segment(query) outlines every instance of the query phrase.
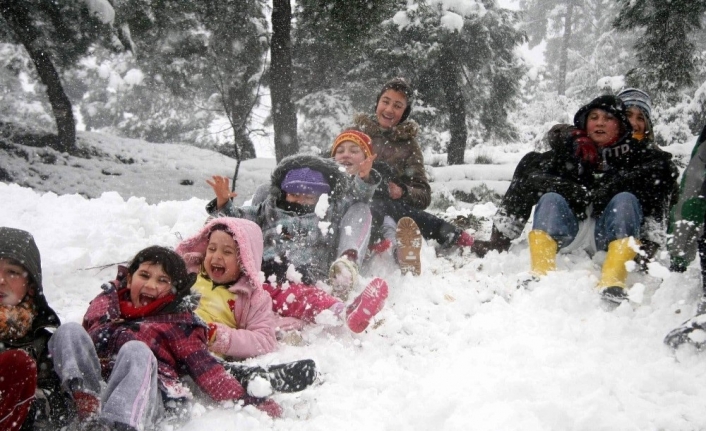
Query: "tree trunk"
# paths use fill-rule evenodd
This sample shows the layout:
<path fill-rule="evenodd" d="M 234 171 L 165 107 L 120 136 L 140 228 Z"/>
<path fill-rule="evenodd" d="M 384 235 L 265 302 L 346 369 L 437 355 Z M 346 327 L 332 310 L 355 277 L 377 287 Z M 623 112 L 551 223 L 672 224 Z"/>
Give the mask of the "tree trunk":
<path fill-rule="evenodd" d="M 572 36 L 572 24 L 574 5 L 574 0 L 568 0 L 567 4 L 567 8 L 564 25 L 564 33 L 559 68 L 559 73 L 557 86 L 558 94 L 561 95 L 565 95 L 566 87 L 566 79 L 568 64 L 568 53 Z"/>
<path fill-rule="evenodd" d="M 57 126 L 58 136 L 56 143 L 52 147 L 58 151 L 71 153 L 76 151 L 76 126 L 71 103 L 64 90 L 58 73 L 51 60 L 49 53 L 43 49 L 35 42 L 38 36 L 34 27 L 27 8 L 19 1 L 5 0 L 0 2 L 0 13 L 6 21 L 19 41 L 25 48 L 36 67 L 39 78 L 47 88 L 47 93 Z"/>
<path fill-rule="evenodd" d="M 449 48 L 445 48 L 440 61 L 440 75 L 442 84 L 444 91 L 446 104 L 449 114 L 449 125 L 451 138 L 447 150 L 447 163 L 451 165 L 464 164 L 464 155 L 466 147 L 467 137 L 465 103 L 461 87 L 459 86 L 460 72 L 458 63 L 453 52 Z"/>
<path fill-rule="evenodd" d="M 256 158 L 256 154 L 254 145 L 247 132 L 247 123 L 250 117 L 252 110 L 253 103 L 246 103 L 253 97 L 248 93 L 246 85 L 239 88 L 235 87 L 230 87 L 228 91 L 228 97 L 231 109 L 227 109 L 227 114 L 231 117 L 230 122 L 232 126 L 234 135 L 234 143 L 239 151 L 240 159 L 245 160 Z"/>
<path fill-rule="evenodd" d="M 296 110 L 292 98 L 292 88 L 293 74 L 291 44 L 291 24 L 292 14 L 290 0 L 273 0 L 272 21 L 273 32 L 271 43 L 270 85 L 272 108 L 271 112 L 274 128 L 275 151 L 277 163 L 283 158 L 298 152 L 297 127 Z"/>

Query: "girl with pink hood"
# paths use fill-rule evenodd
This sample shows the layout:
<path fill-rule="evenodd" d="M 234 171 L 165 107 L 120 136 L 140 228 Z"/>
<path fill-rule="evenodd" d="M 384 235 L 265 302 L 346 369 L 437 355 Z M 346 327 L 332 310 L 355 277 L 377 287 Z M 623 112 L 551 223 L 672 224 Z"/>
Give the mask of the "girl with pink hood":
<path fill-rule="evenodd" d="M 201 293 L 202 297 L 196 313 L 209 324 L 211 330 L 209 336 L 212 352 L 223 356 L 239 359 L 271 352 L 276 348 L 275 327 L 284 330 L 301 328 L 307 323 L 313 323 L 317 315 L 326 310 L 341 318 L 353 332 L 359 333 L 366 329 L 371 320 L 382 308 L 388 293 L 387 283 L 377 277 L 349 306 L 314 286 L 301 283 L 290 283 L 286 284 L 266 283 L 260 270 L 263 248 L 262 232 L 257 224 L 248 220 L 230 217 L 222 217 L 211 220 L 194 236 L 185 240 L 177 246 L 176 252 L 184 258 L 190 270 L 199 274 L 193 289 Z M 273 309 L 281 316 L 275 320 Z"/>

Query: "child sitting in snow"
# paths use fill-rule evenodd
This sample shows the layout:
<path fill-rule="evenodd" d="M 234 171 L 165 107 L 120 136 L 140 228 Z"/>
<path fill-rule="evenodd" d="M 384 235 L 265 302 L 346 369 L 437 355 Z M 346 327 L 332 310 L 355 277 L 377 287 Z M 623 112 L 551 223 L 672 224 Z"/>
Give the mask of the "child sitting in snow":
<path fill-rule="evenodd" d="M 247 220 L 231 218 L 220 218 L 213 221 L 198 234 L 178 245 L 176 252 L 184 256 L 191 266 L 190 271 L 199 274 L 191 291 L 200 295 L 199 305 L 194 312 L 209 325 L 209 349 L 218 356 L 228 359 L 240 360 L 268 353 L 277 349 L 275 333 L 275 317 L 270 296 L 262 287 L 260 268 L 262 257 L 263 243 L 261 230 L 256 224 Z M 250 382 L 259 377 L 269 381 L 273 389 L 280 392 L 293 392 L 301 390 L 312 384 L 317 375 L 314 360 L 305 360 L 269 367 L 245 367 L 236 363 L 227 363 L 227 367 L 247 389 Z"/>
<path fill-rule="evenodd" d="M 181 380 L 184 375 L 190 376 L 198 387 L 215 401 L 241 401 L 246 405 L 250 404 L 274 417 L 281 416 L 281 408 L 274 400 L 249 397 L 241 385 L 208 350 L 206 325 L 192 313 L 193 303 L 189 293 L 195 279 L 188 274 L 184 261 L 178 254 L 164 247 L 154 246 L 139 251 L 127 269 L 121 266 L 116 280 L 102 286 L 104 291 L 91 302 L 81 325 L 74 323 L 65 324 L 56 331 L 48 345 L 62 386 L 78 404 L 81 429 L 102 429 L 141 430 L 154 427 L 164 415 L 165 403 L 177 404 L 193 397 Z M 107 388 L 103 383 L 101 376 L 107 378 Z"/>
<path fill-rule="evenodd" d="M 270 337 L 262 339 L 242 329 L 242 323 L 254 320 L 271 322 L 272 310 L 264 310 L 265 303 L 270 303 L 261 298 L 262 288 L 271 296 L 273 309 L 283 317 L 276 324 L 282 330 L 299 329 L 306 323 L 312 323 L 318 315 L 326 310 L 341 318 L 354 333 L 362 332 L 383 306 L 389 290 L 382 279 L 374 279 L 349 306 L 318 288 L 304 283 L 277 283 L 273 281 L 263 284 L 259 269 L 263 247 L 262 233 L 256 224 L 247 220 L 225 217 L 210 220 L 195 236 L 185 240 L 178 245 L 176 250 L 189 264 L 190 271 L 200 273 L 194 289 L 202 293 L 202 299 L 197 312 L 214 330 L 211 337 L 211 350 L 218 354 L 238 358 L 242 358 L 274 350 Z M 231 309 L 230 299 L 225 292 L 214 292 L 212 286 L 221 283 L 229 286 L 228 292 L 251 292 L 250 303 L 259 305 L 247 307 L 248 316 L 240 318 L 245 303 L 237 298 Z M 257 311 L 259 315 L 255 320 L 252 315 Z"/>
<path fill-rule="evenodd" d="M 409 272 L 418 276 L 421 272 L 420 252 L 422 243 L 422 236 L 439 240 L 443 237 L 442 231 L 448 233 L 457 239 L 449 242 L 444 238 L 444 245 L 449 246 L 455 243 L 460 246 L 472 246 L 473 238 L 469 234 L 434 215 L 416 207 L 399 202 L 394 204 L 384 205 L 373 205 L 373 229 L 372 236 L 379 240 L 371 247 L 374 252 L 382 252 L 394 248 L 397 261 L 403 274 Z M 372 138 L 357 129 L 347 129 L 337 136 L 331 149 L 331 157 L 339 164 L 345 167 L 347 172 L 352 175 L 363 175 L 372 168 L 379 171 L 382 179 L 375 194 L 375 199 L 381 199 L 381 188 L 386 192 L 389 182 L 394 182 L 395 178 L 390 167 L 384 162 L 374 162 L 377 156 L 374 152 Z M 385 212 L 390 208 L 395 208 L 391 213 Z"/>
<path fill-rule="evenodd" d="M 35 429 L 44 426 L 58 430 L 66 424 L 71 412 L 70 401 L 61 391 L 59 380 L 55 373 L 47 347 L 51 334 L 47 328 L 54 328 L 60 325 L 59 318 L 47 303 L 43 291 L 40 253 L 31 234 L 23 230 L 1 227 L 0 232 L 0 395 L 0 430 Z"/>
<path fill-rule="evenodd" d="M 256 205 L 236 208 L 229 199 L 238 194 L 230 192 L 227 177 L 214 176 L 210 183 L 217 198 L 208 204 L 207 211 L 213 216 L 225 216 L 243 218 L 253 221 L 261 227 L 264 238 L 264 248 L 262 269 L 267 277 L 274 274 L 280 282 L 286 281 L 289 264 L 300 274 L 304 283 L 313 285 L 317 280 L 325 280 L 331 272 L 335 274 L 346 272 L 350 277 L 334 277 L 332 281 L 334 292 L 340 299 L 345 300 L 356 281 L 360 264 L 369 241 L 371 221 L 370 211 L 367 204 L 375 191 L 375 184 L 365 182 L 358 176 L 351 178 L 339 168 L 333 160 L 307 155 L 295 155 L 283 159 L 272 174 L 270 193 L 266 200 Z"/>

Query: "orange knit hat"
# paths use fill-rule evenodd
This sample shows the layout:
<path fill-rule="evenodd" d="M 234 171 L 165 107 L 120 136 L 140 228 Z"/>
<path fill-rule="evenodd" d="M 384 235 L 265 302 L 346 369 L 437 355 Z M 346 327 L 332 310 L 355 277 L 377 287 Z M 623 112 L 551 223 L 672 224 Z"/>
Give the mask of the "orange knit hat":
<path fill-rule="evenodd" d="M 357 130 L 346 130 L 339 134 L 336 138 L 333 145 L 331 152 L 331 156 L 335 156 L 336 150 L 338 146 L 342 143 L 346 141 L 352 141 L 362 149 L 366 156 L 366 158 L 371 156 L 373 153 L 371 138 L 366 134 Z"/>

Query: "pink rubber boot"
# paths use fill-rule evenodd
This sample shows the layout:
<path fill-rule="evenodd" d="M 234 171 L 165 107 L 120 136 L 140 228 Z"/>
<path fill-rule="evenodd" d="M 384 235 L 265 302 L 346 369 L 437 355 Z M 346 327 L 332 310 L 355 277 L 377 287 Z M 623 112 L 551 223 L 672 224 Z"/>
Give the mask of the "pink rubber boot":
<path fill-rule="evenodd" d="M 370 282 L 362 293 L 347 307 L 346 322 L 349 328 L 355 333 L 359 333 L 365 330 L 368 326 L 371 320 L 383 307 L 388 294 L 388 285 L 382 278 L 375 278 Z"/>

